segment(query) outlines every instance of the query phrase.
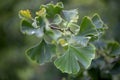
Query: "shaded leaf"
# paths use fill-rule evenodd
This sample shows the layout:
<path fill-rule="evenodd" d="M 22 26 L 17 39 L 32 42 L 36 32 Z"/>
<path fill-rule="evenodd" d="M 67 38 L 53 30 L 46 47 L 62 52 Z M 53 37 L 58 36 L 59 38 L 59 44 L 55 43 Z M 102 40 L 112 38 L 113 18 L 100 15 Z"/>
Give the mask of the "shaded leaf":
<path fill-rule="evenodd" d="M 111 74 L 115 75 L 120 74 L 120 61 L 119 61 L 115 63 L 110 71 Z"/>
<path fill-rule="evenodd" d="M 68 48 L 68 46 L 67 45 L 63 45 L 59 44 L 57 45 L 56 46 L 56 51 L 57 57 L 63 55 L 63 53 L 65 53 Z"/>
<path fill-rule="evenodd" d="M 69 23 L 67 26 L 70 30 L 72 33 L 77 34 L 79 32 L 80 26 L 76 24 L 72 23 Z"/>
<path fill-rule="evenodd" d="M 92 20 L 97 29 L 103 28 L 104 27 L 104 23 L 103 22 L 98 14 L 94 14 L 94 17 L 93 15 Z"/>
<path fill-rule="evenodd" d="M 97 13 L 93 15 L 92 20 L 94 25 L 95 25 L 97 29 L 102 29 L 103 30 L 108 28 L 106 24 L 104 24 L 104 23 L 98 14 Z"/>
<path fill-rule="evenodd" d="M 45 43 L 51 44 L 54 40 L 55 42 L 59 39 L 58 38 L 62 36 L 62 33 L 58 30 L 48 30 L 50 31 L 45 31 L 44 36 L 44 40 L 47 42 Z"/>
<path fill-rule="evenodd" d="M 33 34 L 37 36 L 37 37 L 41 37 L 40 38 L 44 35 L 43 30 L 42 28 L 34 28 L 28 21 L 24 20 L 22 20 L 21 25 L 21 30 L 24 34 L 33 35 Z"/>
<path fill-rule="evenodd" d="M 53 57 L 54 57 L 56 50 L 56 46 L 54 45 L 45 43 L 45 41 L 43 40 L 40 42 L 41 43 L 36 46 L 27 50 L 26 55 L 27 53 L 28 57 L 31 57 L 29 58 L 36 62 L 42 65 L 43 64 L 47 62 L 50 62 L 52 58 Z"/>
<path fill-rule="evenodd" d="M 46 23 L 42 17 L 40 15 L 39 17 L 35 17 L 34 21 L 33 21 L 32 25 L 34 28 L 45 27 Z"/>
<path fill-rule="evenodd" d="M 98 33 L 98 37 L 101 37 L 105 30 L 106 29 L 108 28 L 106 24 L 105 25 L 98 14 L 94 14 L 94 16 L 92 18 L 93 23 L 96 27 Z"/>
<path fill-rule="evenodd" d="M 55 14 L 55 16 L 52 23 L 58 25 L 62 22 L 62 20 L 61 16 L 57 14 L 56 16 Z"/>
<path fill-rule="evenodd" d="M 62 21 L 59 25 L 60 28 L 62 29 L 66 29 L 67 27 L 68 22 L 64 20 L 62 20 Z"/>
<path fill-rule="evenodd" d="M 107 53 L 111 55 L 112 56 L 120 56 L 120 47 L 119 43 L 115 42 L 109 42 L 107 45 Z"/>
<path fill-rule="evenodd" d="M 78 10 L 76 9 L 72 9 L 74 10 L 63 10 L 63 14 L 65 18 L 65 20 L 67 20 L 69 22 L 77 22 L 79 17 L 78 12 Z"/>

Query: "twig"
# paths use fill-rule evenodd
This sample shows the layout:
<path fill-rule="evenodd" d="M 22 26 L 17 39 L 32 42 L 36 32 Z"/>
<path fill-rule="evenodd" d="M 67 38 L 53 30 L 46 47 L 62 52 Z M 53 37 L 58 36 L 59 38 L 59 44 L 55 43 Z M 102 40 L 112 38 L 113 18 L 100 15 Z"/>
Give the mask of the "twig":
<path fill-rule="evenodd" d="M 64 31 L 56 26 L 58 25 L 50 25 L 50 28 L 54 30 L 58 30 L 62 32 Z"/>

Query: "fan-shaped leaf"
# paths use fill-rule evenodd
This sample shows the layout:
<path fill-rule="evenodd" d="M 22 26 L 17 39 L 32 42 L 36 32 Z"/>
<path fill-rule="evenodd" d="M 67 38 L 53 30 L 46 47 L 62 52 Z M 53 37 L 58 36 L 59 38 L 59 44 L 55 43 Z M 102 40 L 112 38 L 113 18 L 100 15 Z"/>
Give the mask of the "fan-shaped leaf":
<path fill-rule="evenodd" d="M 46 42 L 46 43 L 50 44 L 54 41 L 57 41 L 58 38 L 62 36 L 60 35 L 62 35 L 60 31 L 56 31 L 54 30 L 52 31 L 46 31 L 44 35 L 44 39 Z"/>
<path fill-rule="evenodd" d="M 89 17 L 84 17 L 81 24 L 79 33 L 78 34 L 78 35 L 89 36 L 87 35 L 92 35 L 93 36 L 98 35 L 96 28 Z"/>
<path fill-rule="evenodd" d="M 98 14 L 94 14 L 94 17 L 93 15 L 92 20 L 97 29 L 98 29 L 105 27 L 103 26 L 104 24 L 99 15 Z"/>
<path fill-rule="evenodd" d="M 77 34 L 79 32 L 80 26 L 76 24 L 70 22 L 67 26 L 70 31 L 75 34 Z"/>
<path fill-rule="evenodd" d="M 21 30 L 24 34 L 33 35 L 33 34 L 37 36 L 37 37 L 41 37 L 40 38 L 44 35 L 43 30 L 42 28 L 34 28 L 28 21 L 24 20 L 22 20 L 21 25 Z"/>
<path fill-rule="evenodd" d="M 55 14 L 55 16 L 52 23 L 58 25 L 62 22 L 62 17 L 61 16 L 57 14 L 56 16 Z"/>
<path fill-rule="evenodd" d="M 69 22 L 77 22 L 79 17 L 78 12 L 78 10 L 76 9 L 72 9 L 74 10 L 63 10 L 63 14 L 65 18 L 65 20 L 67 20 Z"/>
<path fill-rule="evenodd" d="M 89 45 L 86 47 L 81 47 L 83 48 L 79 47 L 70 46 L 66 52 L 63 54 L 65 55 L 63 55 L 57 59 L 56 59 L 54 63 L 55 63 L 56 67 L 59 69 L 63 72 L 71 74 L 72 72 L 74 74 L 79 72 L 80 68 L 80 64 L 79 66 L 78 60 L 84 67 L 84 68 L 88 68 L 90 66 L 91 62 L 91 61 L 95 56 L 95 47 L 94 46 L 90 44 L 91 45 Z"/>
<path fill-rule="evenodd" d="M 50 3 L 46 5 L 42 5 L 40 8 L 40 9 L 45 8 L 46 10 L 47 16 L 46 14 L 47 18 L 53 18 L 56 14 L 60 14 L 64 6 L 63 5 L 60 1 L 59 3 L 58 3 L 55 5 L 51 3 Z"/>
<path fill-rule="evenodd" d="M 40 64 L 43 64 L 47 62 L 50 62 L 52 58 L 55 54 L 56 50 L 56 46 L 51 44 L 48 44 L 43 40 L 40 42 L 41 43 L 36 46 L 27 50 L 26 54 L 29 56 L 27 57 L 31 57 L 29 58 L 36 62 Z"/>
<path fill-rule="evenodd" d="M 71 37 L 71 39 L 69 41 L 70 44 L 76 46 L 80 46 L 80 44 L 82 48 L 83 47 L 87 46 L 88 43 L 90 39 L 90 37 L 78 36 L 75 36 Z"/>

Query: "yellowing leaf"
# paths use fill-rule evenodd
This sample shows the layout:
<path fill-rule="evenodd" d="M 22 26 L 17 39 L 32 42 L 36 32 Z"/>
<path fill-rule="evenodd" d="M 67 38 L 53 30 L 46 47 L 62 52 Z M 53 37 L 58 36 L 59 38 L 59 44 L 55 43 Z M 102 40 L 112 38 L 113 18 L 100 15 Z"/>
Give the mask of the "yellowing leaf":
<path fill-rule="evenodd" d="M 47 9 L 43 8 L 37 12 L 36 11 L 36 15 L 41 16 L 47 15 L 46 14 L 46 10 Z"/>
<path fill-rule="evenodd" d="M 32 17 L 30 12 L 27 8 L 27 10 L 20 10 L 19 13 L 20 18 L 23 18 L 32 19 Z"/>
<path fill-rule="evenodd" d="M 60 14 L 61 13 L 64 6 L 63 5 L 61 2 L 57 3 L 56 5 L 52 3 L 50 3 L 46 5 L 41 5 L 40 9 L 45 8 L 46 10 L 46 17 L 49 18 L 53 18 L 56 14 Z"/>
<path fill-rule="evenodd" d="M 59 39 L 59 43 L 63 46 L 66 46 L 67 44 L 67 42 L 63 39 Z"/>

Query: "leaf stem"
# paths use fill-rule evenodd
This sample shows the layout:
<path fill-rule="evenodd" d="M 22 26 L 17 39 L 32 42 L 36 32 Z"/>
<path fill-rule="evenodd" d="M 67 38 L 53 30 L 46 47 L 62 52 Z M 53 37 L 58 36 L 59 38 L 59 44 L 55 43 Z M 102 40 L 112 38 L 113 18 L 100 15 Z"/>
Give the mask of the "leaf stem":
<path fill-rule="evenodd" d="M 58 30 L 62 32 L 65 32 L 63 30 L 57 27 L 55 26 L 57 25 L 50 25 L 50 28 L 54 30 Z"/>

